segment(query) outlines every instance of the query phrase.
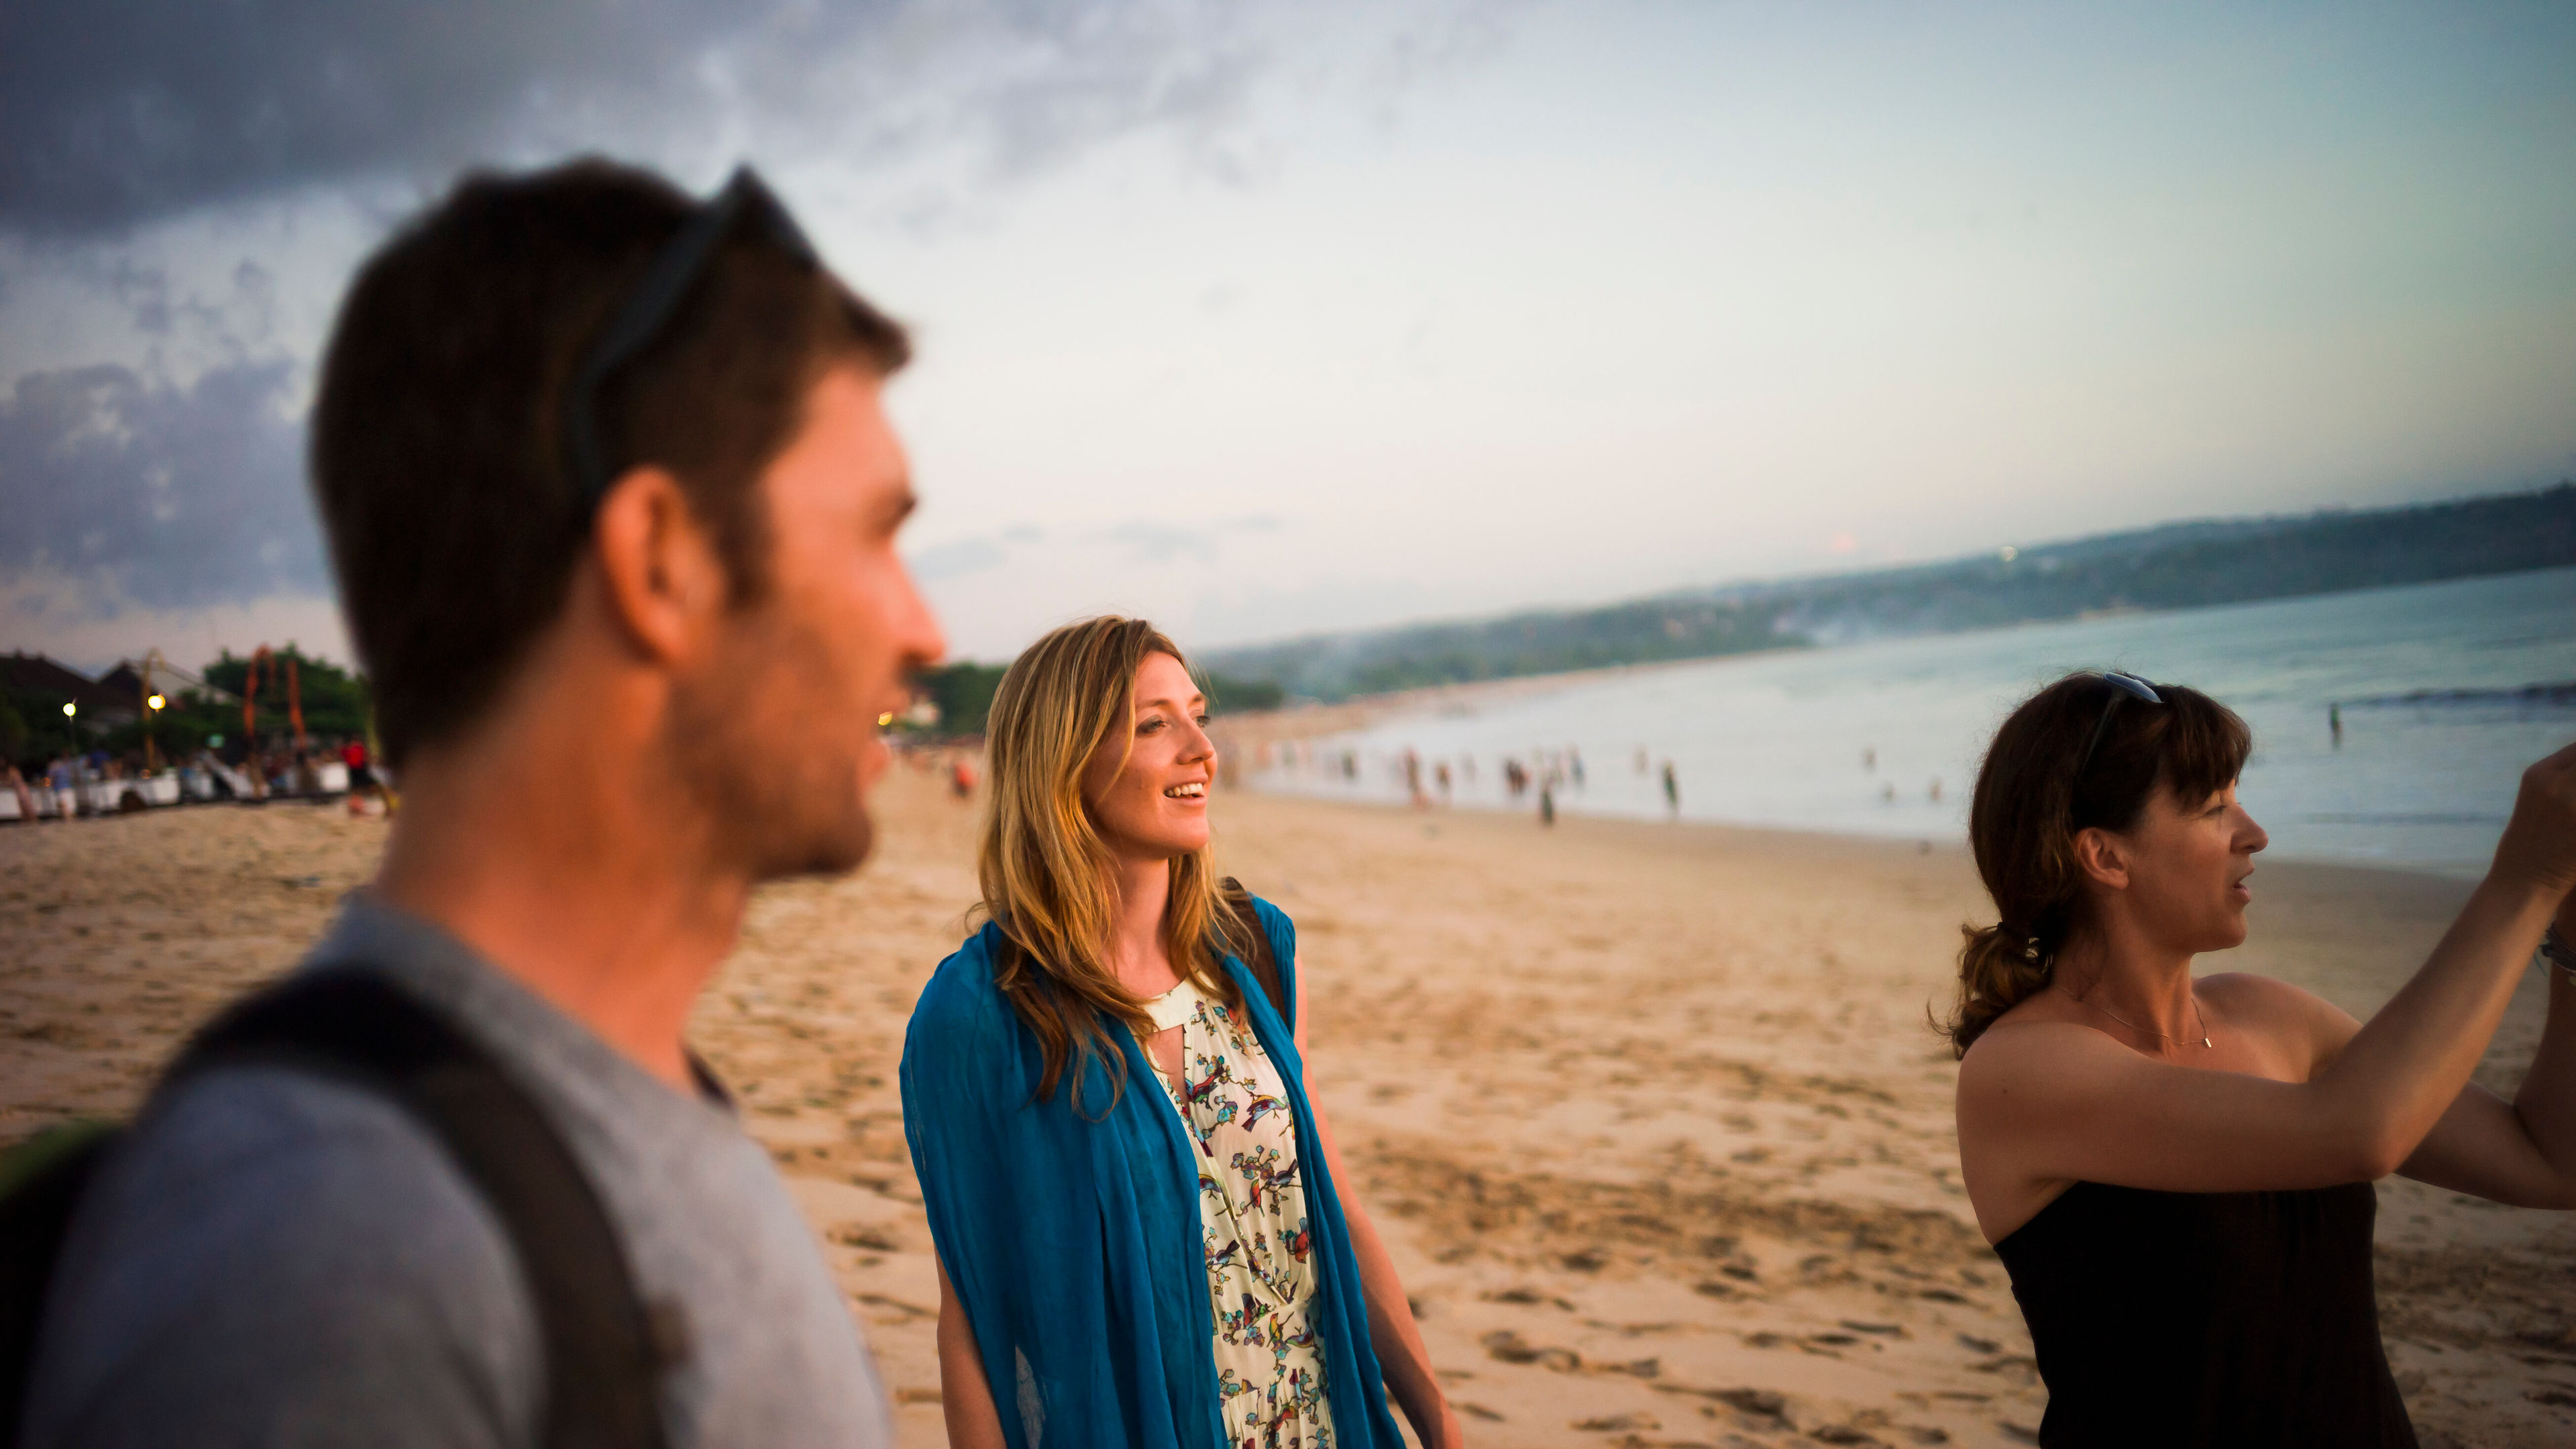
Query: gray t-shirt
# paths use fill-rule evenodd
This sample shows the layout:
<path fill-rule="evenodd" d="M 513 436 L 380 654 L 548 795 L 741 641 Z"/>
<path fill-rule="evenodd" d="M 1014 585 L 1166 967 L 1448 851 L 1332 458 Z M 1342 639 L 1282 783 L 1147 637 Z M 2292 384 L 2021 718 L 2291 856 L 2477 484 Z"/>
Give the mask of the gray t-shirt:
<path fill-rule="evenodd" d="M 31 1386 L 25 1441 L 29 1446 L 536 1446 L 547 1382 L 534 1306 L 505 1230 L 435 1138 L 400 1106 L 352 1085 L 280 1067 L 211 1070 L 154 1107 L 93 1183 L 60 1259 Z M 617 1225 L 640 1291 L 662 1319 L 678 1313 L 687 1353 L 664 1379 L 664 1416 L 671 1446 L 885 1446 L 893 1442 L 883 1388 L 813 1237 L 766 1156 L 721 1104 L 677 1092 L 432 924 L 356 894 L 306 968 L 358 963 L 377 969 L 469 1030 L 532 1095 L 568 1142 Z"/>

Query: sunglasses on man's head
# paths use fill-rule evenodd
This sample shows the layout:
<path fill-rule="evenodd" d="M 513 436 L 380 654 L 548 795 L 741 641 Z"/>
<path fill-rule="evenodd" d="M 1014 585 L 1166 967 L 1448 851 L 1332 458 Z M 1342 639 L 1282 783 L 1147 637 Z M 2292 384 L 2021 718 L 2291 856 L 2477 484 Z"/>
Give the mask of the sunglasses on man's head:
<path fill-rule="evenodd" d="M 725 240 L 745 220 L 789 257 L 809 267 L 820 267 L 818 254 L 784 207 L 747 164 L 737 168 L 723 189 L 698 207 L 694 216 L 664 245 L 587 352 L 567 396 L 565 424 L 569 462 L 585 511 L 596 508 L 614 480 L 597 421 L 598 398 L 610 375 L 636 356 L 667 328 Z"/>
<path fill-rule="evenodd" d="M 2123 703 L 2133 698 L 2154 706 L 2165 703 L 2152 686 L 2146 681 L 2133 675 L 2114 671 L 2105 671 L 2094 677 L 2112 686 L 2113 691 L 2108 700 L 2080 760 L 2075 779 L 2080 783 L 2110 726 L 2113 717 Z"/>

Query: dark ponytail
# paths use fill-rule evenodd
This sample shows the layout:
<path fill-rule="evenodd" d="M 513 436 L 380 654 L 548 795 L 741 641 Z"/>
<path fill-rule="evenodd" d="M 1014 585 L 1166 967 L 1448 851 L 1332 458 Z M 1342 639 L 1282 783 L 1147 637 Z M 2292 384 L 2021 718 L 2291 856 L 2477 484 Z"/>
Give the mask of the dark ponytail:
<path fill-rule="evenodd" d="M 1968 833 L 1976 866 L 2001 919 L 1994 926 L 1963 926 L 1958 1002 L 1941 1029 L 1961 1056 L 1995 1019 L 2048 986 L 2057 956 L 2079 925 L 2083 877 L 2074 852 L 2074 838 L 2085 828 L 2130 829 L 2159 787 L 2195 804 L 2235 781 L 2250 751 L 2251 733 L 2239 717 L 2203 693 L 2178 685 L 2155 684 L 2161 706 L 2130 698 L 2095 673 L 2067 675 L 2023 702 L 1998 729 L 1976 782 Z M 2122 699 L 2088 766 L 2082 755 L 2114 697 Z"/>

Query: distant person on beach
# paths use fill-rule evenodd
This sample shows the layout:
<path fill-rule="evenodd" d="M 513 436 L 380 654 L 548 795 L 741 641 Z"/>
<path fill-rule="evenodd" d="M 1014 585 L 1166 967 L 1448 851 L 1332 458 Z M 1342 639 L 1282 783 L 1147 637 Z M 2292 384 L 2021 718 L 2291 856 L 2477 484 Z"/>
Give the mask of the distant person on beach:
<path fill-rule="evenodd" d="M 25 1445 L 889 1446 L 888 1400 L 830 1267 L 770 1160 L 683 1033 L 761 881 L 853 870 L 873 842 L 865 795 L 887 760 L 874 724 L 944 647 L 895 547 L 915 498 L 880 393 L 909 351 L 904 333 L 827 272 L 748 171 L 705 203 L 644 172 L 592 160 L 525 175 L 470 175 L 362 266 L 335 322 L 310 419 L 313 482 L 351 635 L 370 680 L 383 753 L 405 788 L 374 882 L 354 893 L 299 971 L 231 1016 L 328 1051 L 221 1057 L 170 1079 L 89 1180 L 56 1267 L 22 1430 Z"/>
<path fill-rule="evenodd" d="M 340 753 L 348 778 L 348 789 L 353 793 L 362 793 L 372 790 L 375 785 L 367 747 L 363 741 L 352 738 L 344 744 Z"/>
<path fill-rule="evenodd" d="M 1964 1184 L 1981 1227 L 2009 1271 L 2050 1397 L 2038 1439 L 2049 1446 L 2413 1445 L 2416 1441 L 2380 1342 L 2373 1288 L 2374 1180 L 2392 1173 L 2513 1206 L 2576 1209 L 2576 860 L 2576 745 L 2530 767 L 2487 876 L 2422 970 L 2365 1025 L 2299 988 L 2248 974 L 2192 975 L 2195 957 L 2243 943 L 2254 858 L 2268 840 L 2235 795 L 2252 736 L 2237 716 L 2197 690 L 2116 675 L 2074 674 L 2025 701 L 1999 729 L 1974 788 L 1970 832 L 1975 861 L 2002 919 L 1966 932 L 1959 999 L 1946 1030 L 1961 1058 L 1956 1111 Z M 2543 1037 L 2514 1102 L 2469 1081 L 2546 927 L 2549 1006 Z"/>
<path fill-rule="evenodd" d="M 985 924 L 937 968 L 913 1015 L 900 1068 L 906 1132 L 940 1262 L 938 1348 L 948 1441 L 959 1449 L 1283 1446 L 1401 1449 L 1390 1392 L 1428 1449 L 1460 1439 L 1387 1250 L 1359 1203 L 1304 1072 L 1307 1015 L 1290 919 L 1213 872 L 1207 809 L 1218 752 L 1206 733 L 1205 702 L 1173 643 L 1142 620 L 1102 617 L 1059 628 L 1012 663 L 992 702 L 988 735 L 992 800 L 977 854 Z"/>
<path fill-rule="evenodd" d="M 58 755 L 49 764 L 46 777 L 48 785 L 53 792 L 54 806 L 57 818 L 68 821 L 76 817 L 78 773 L 77 768 L 68 757 Z"/>
<path fill-rule="evenodd" d="M 92 811 L 86 797 L 88 783 L 92 777 L 84 755 L 75 753 L 58 762 L 58 767 L 53 773 L 57 795 L 57 806 L 60 817 L 67 821 L 89 815 Z"/>
<path fill-rule="evenodd" d="M 1680 800 L 1676 765 L 1670 760 L 1666 760 L 1661 767 L 1661 787 L 1670 813 L 1677 818 Z"/>

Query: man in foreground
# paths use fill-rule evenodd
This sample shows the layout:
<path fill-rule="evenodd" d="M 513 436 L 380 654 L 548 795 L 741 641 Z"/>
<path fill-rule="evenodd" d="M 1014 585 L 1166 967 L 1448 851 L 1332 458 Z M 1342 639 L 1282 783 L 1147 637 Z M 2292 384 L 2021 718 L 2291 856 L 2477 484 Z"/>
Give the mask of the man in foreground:
<path fill-rule="evenodd" d="M 854 869 L 871 843 L 862 793 L 886 762 L 876 721 L 905 703 L 905 676 L 943 645 L 894 548 L 913 495 L 878 394 L 909 352 L 903 332 L 821 269 L 785 214 L 748 173 L 706 205 L 641 172 L 583 162 L 529 177 L 472 177 L 369 261 L 343 304 L 313 415 L 312 473 L 352 635 L 373 683 L 382 751 L 406 789 L 376 882 L 353 896 L 304 969 L 371 972 L 473 1040 L 554 1129 L 602 1207 L 649 1327 L 661 1443 L 752 1446 L 890 1443 L 884 1395 L 846 1308 L 792 1200 L 682 1040 L 692 1003 L 733 943 L 750 890 L 766 879 Z M 266 1063 L 201 1070 L 162 1094 L 86 1192 L 55 1274 L 30 1391 L 26 1441 L 38 1445 L 533 1445 L 565 1438 L 528 1254 L 434 1131 L 385 1094 L 314 1071 Z"/>

